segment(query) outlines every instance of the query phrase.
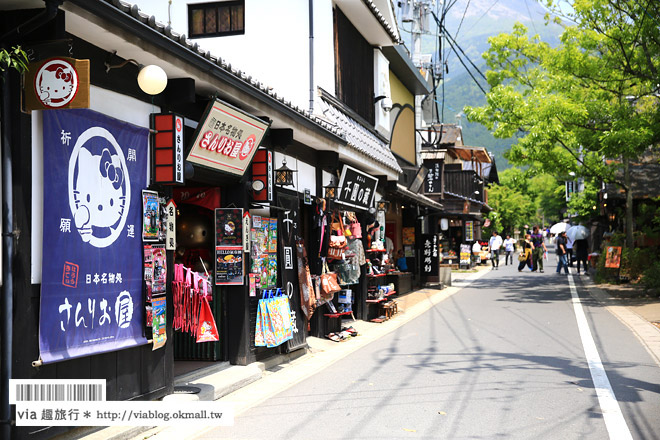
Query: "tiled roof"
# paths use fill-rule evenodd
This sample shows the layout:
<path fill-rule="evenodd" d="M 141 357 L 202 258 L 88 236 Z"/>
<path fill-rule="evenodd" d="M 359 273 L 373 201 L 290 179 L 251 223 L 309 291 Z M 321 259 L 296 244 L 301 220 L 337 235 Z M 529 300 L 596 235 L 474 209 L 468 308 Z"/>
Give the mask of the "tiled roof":
<path fill-rule="evenodd" d="M 402 42 L 392 26 L 387 21 L 383 15 L 377 7 L 372 0 L 362 0 L 363 2 L 370 10 L 375 17 L 381 24 L 395 43 L 400 43 Z"/>
<path fill-rule="evenodd" d="M 458 194 L 451 192 L 445 190 L 444 193 L 445 194 L 458 198 L 472 202 L 481 205 L 485 206 L 489 208 L 490 208 L 487 204 L 483 202 L 476 199 Z"/>
<path fill-rule="evenodd" d="M 397 172 L 402 174 L 402 170 L 386 143 L 381 140 L 360 123 L 332 104 L 324 99 L 320 100 L 325 107 L 323 111 L 325 115 L 341 132 L 343 137 L 348 143 L 352 147 L 363 154 Z"/>
<path fill-rule="evenodd" d="M 310 120 L 316 124 L 321 128 L 328 131 L 337 136 L 341 136 L 339 128 L 310 113 L 309 111 L 291 103 L 291 101 L 273 91 L 271 87 L 259 81 L 247 73 L 233 66 L 228 61 L 213 55 L 209 51 L 205 51 L 200 47 L 198 43 L 188 40 L 185 34 L 176 33 L 171 27 L 157 21 L 155 17 L 143 13 L 136 4 L 132 4 L 121 0 L 103 0 L 106 2 L 156 31 L 168 37 L 174 43 L 184 47 L 217 66 L 217 68 L 223 70 L 263 93 L 271 98 L 292 109 L 304 117 Z"/>

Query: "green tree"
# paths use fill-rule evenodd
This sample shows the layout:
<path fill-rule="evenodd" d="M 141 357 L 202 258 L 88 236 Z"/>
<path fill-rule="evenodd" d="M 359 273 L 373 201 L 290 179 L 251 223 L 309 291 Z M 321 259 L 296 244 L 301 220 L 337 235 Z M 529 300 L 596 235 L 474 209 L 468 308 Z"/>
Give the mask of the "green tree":
<path fill-rule="evenodd" d="M 525 224 L 529 224 L 531 219 L 533 219 L 535 214 L 535 208 L 534 204 L 530 198 L 516 189 L 501 185 L 490 185 L 488 192 L 488 203 L 494 209 L 487 216 L 491 221 L 491 225 L 488 229 L 488 234 L 496 229 L 499 233 L 506 232 L 511 233 Z"/>
<path fill-rule="evenodd" d="M 573 9 L 562 17 L 572 22 L 563 32 L 560 44 L 553 47 L 541 41 L 538 36 L 530 37 L 522 24 L 515 25 L 512 33 L 489 38 L 490 49 L 483 55 L 490 69 L 487 73 L 490 89 L 485 106 L 464 109 L 469 120 L 482 123 L 498 138 L 507 138 L 517 134 L 518 140 L 507 153 L 507 159 L 514 164 L 523 165 L 541 164 L 543 171 L 558 176 L 565 176 L 572 170 L 578 175 L 618 184 L 626 191 L 627 245 L 632 248 L 632 198 L 629 169 L 629 162 L 660 140 L 659 84 L 660 56 L 660 16 L 657 3 L 634 0 L 577 0 L 569 2 Z M 557 0 L 548 0 L 547 6 L 557 14 L 562 14 Z M 616 159 L 608 164 L 603 158 Z"/>

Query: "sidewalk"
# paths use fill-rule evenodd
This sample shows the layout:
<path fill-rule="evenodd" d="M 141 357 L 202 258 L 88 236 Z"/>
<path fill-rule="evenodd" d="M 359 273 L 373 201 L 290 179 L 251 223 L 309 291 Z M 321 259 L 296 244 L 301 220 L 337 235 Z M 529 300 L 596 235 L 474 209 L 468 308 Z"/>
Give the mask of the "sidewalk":
<path fill-rule="evenodd" d="M 311 376 L 331 364 L 338 361 L 370 343 L 393 331 L 424 313 L 435 305 L 453 295 L 474 280 L 488 273 L 489 266 L 479 266 L 473 271 L 453 271 L 452 276 L 452 286 L 441 290 L 430 288 L 420 289 L 396 298 L 398 305 L 398 313 L 391 319 L 382 323 L 348 320 L 343 323 L 354 327 L 358 332 L 358 336 L 339 342 L 334 342 L 326 338 L 307 337 L 308 349 L 299 351 L 286 355 L 277 356 L 264 362 L 258 362 L 245 366 L 213 367 L 192 372 L 175 380 L 175 385 L 190 385 L 201 389 L 200 394 L 171 394 L 162 399 L 170 402 L 177 401 L 212 400 L 230 402 L 234 405 L 236 415 L 286 388 Z M 155 440 L 192 438 L 208 428 L 197 429 L 166 427 L 113 427 L 105 428 L 89 434 L 89 430 L 70 433 L 57 438 L 61 440 L 83 439 L 88 440 L 108 440 L 151 439 Z"/>
<path fill-rule="evenodd" d="M 634 333 L 638 339 L 651 355 L 660 367 L 660 298 L 648 296 L 642 287 L 628 284 L 624 285 L 602 284 L 596 285 L 590 277 L 584 276 L 574 276 L 576 284 L 586 288 L 591 296 L 601 303 L 615 316 Z"/>

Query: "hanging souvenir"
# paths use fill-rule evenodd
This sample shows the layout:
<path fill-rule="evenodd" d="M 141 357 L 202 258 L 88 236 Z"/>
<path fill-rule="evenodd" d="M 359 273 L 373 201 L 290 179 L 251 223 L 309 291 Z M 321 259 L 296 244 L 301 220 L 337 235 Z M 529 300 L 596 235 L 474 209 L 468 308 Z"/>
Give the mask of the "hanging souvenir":
<path fill-rule="evenodd" d="M 158 193 L 153 191 L 143 190 L 142 193 L 143 218 L 142 233 L 142 240 L 149 242 L 158 241 L 161 227 L 160 216 L 160 207 Z"/>
<path fill-rule="evenodd" d="M 153 350 L 163 347 L 167 339 L 166 334 L 166 297 L 161 297 L 159 298 L 154 298 L 152 302 L 152 324 L 153 346 Z"/>

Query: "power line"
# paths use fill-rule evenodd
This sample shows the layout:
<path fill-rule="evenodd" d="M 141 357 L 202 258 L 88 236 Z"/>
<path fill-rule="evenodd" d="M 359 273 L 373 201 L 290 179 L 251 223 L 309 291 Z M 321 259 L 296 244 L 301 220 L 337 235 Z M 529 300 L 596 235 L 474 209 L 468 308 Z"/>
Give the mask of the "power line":
<path fill-rule="evenodd" d="M 487 80 L 486 76 L 482 73 L 478 67 L 473 63 L 469 57 L 462 49 L 454 39 L 447 32 L 448 40 L 448 41 L 451 40 L 450 43 L 453 42 L 453 43 L 460 51 L 463 55 L 484 80 Z M 458 58 L 458 54 L 456 54 L 457 56 Z"/>
<path fill-rule="evenodd" d="M 534 21 L 532 17 L 531 12 L 529 8 L 527 0 L 524 0 L 525 5 L 531 22 L 533 28 L 535 33 L 538 34 L 538 32 L 535 26 Z"/>
<path fill-rule="evenodd" d="M 462 26 L 467 11 L 469 7 L 470 3 L 471 0 L 468 0 L 461 19 L 457 30 L 454 36 L 454 38 L 457 38 L 459 32 Z"/>
<path fill-rule="evenodd" d="M 497 4 L 499 0 L 495 0 L 491 6 L 485 11 L 467 32 L 468 32 L 473 29 L 484 16 Z"/>
<path fill-rule="evenodd" d="M 484 94 L 485 96 L 487 93 L 465 64 L 453 45 L 451 41 L 451 40 L 448 39 L 447 41 L 461 63 L 475 83 Z M 481 73 L 480 70 L 479 73 Z"/>

